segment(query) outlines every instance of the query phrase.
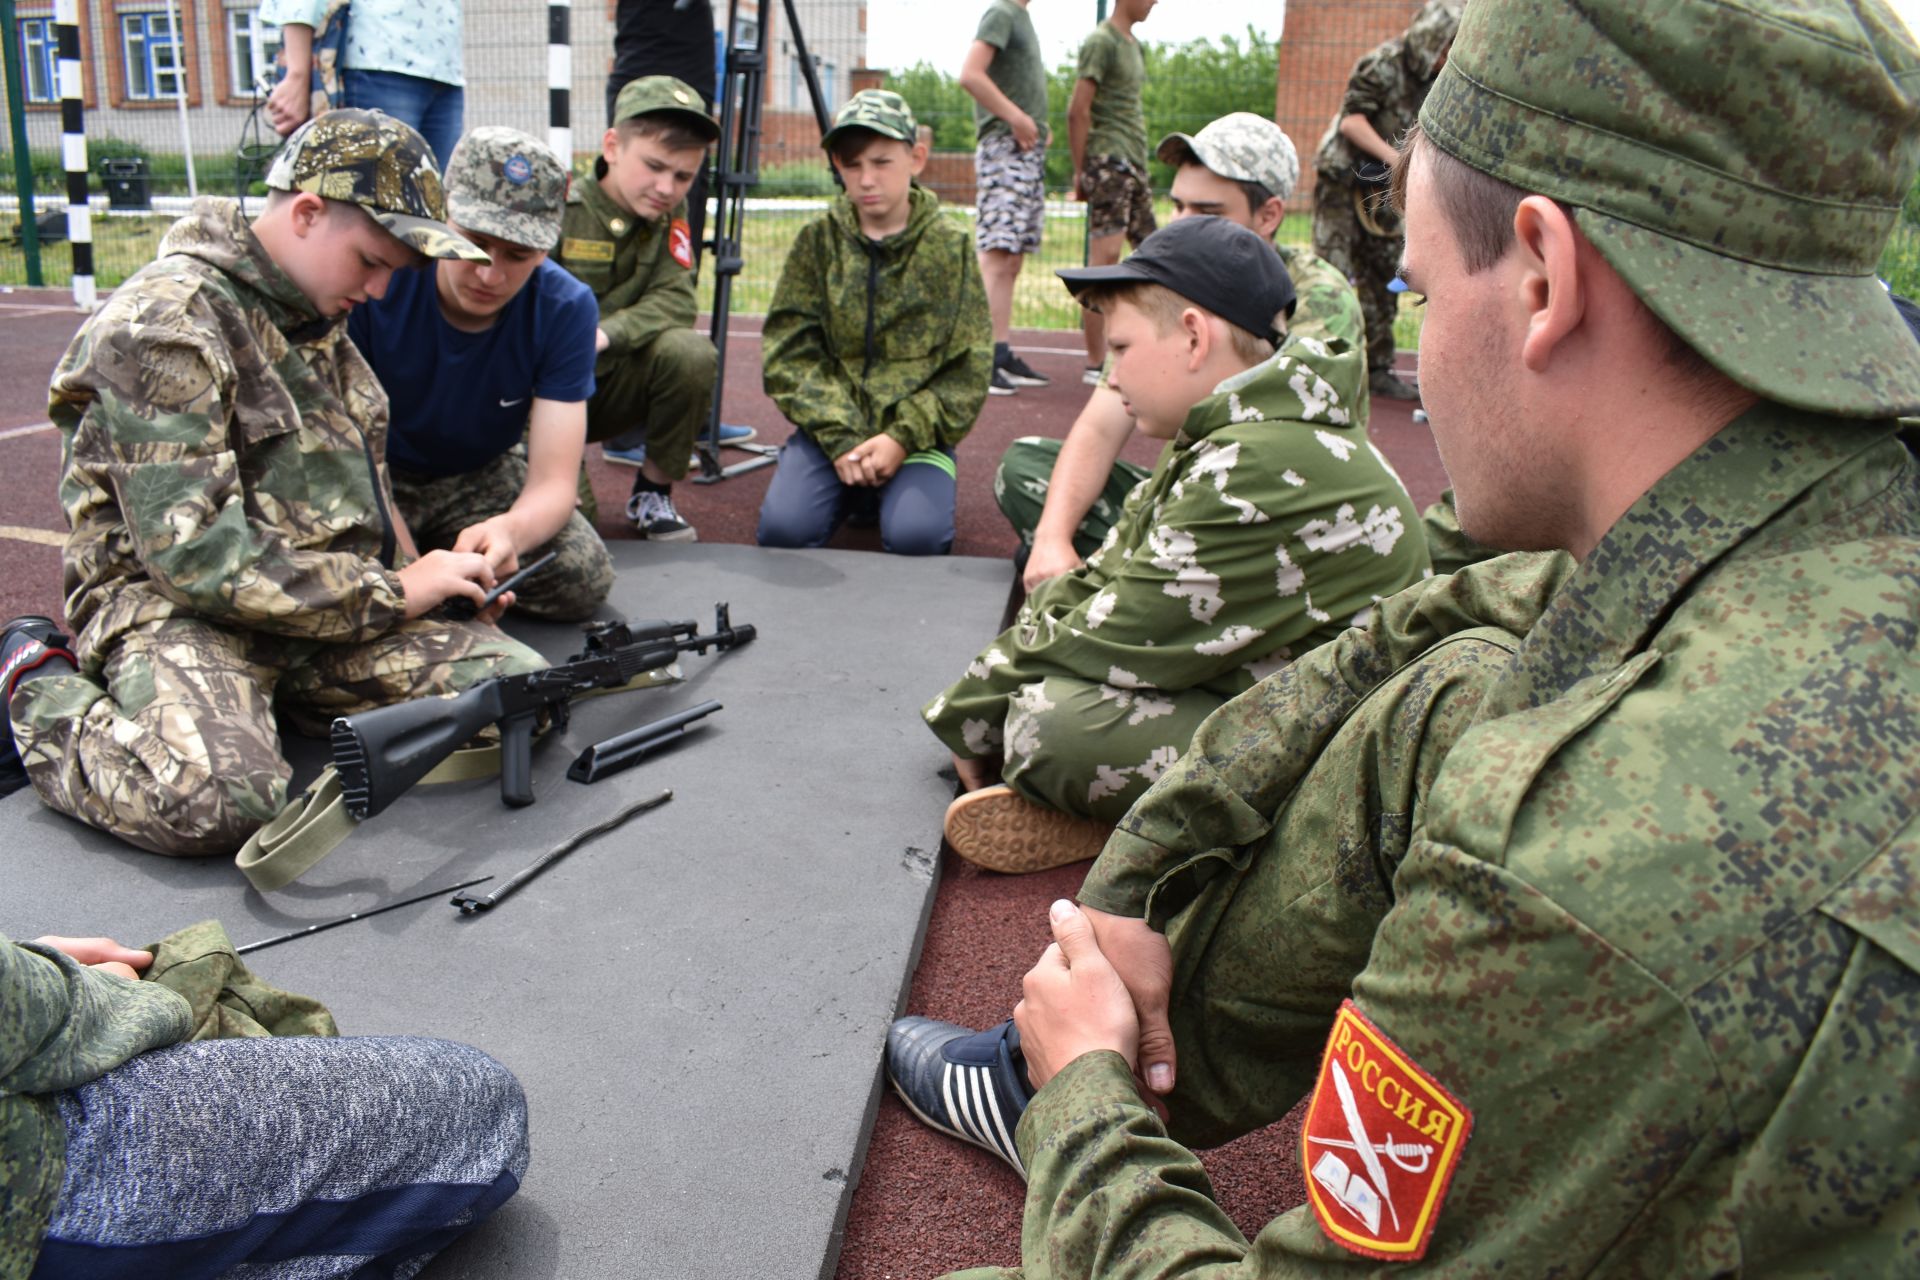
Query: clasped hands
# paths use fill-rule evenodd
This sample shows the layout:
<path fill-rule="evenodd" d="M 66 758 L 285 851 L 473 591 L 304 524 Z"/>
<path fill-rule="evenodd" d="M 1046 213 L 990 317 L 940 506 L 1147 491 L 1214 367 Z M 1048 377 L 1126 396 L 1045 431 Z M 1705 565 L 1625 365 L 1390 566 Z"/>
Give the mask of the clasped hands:
<path fill-rule="evenodd" d="M 1114 915 L 1062 899 L 1052 904 L 1049 915 L 1054 940 L 1023 980 L 1023 998 L 1013 1012 L 1031 1085 L 1037 1090 L 1068 1064 L 1088 1052 L 1113 1049 L 1125 1058 L 1148 1098 L 1172 1090 L 1175 1080 L 1175 1052 L 1168 1016 L 1172 963 L 1167 939 L 1141 919 Z"/>
<path fill-rule="evenodd" d="M 890 436 L 880 433 L 862 442 L 833 460 L 833 467 L 841 483 L 850 486 L 873 487 L 884 485 L 893 478 L 907 457 L 906 448 Z"/>

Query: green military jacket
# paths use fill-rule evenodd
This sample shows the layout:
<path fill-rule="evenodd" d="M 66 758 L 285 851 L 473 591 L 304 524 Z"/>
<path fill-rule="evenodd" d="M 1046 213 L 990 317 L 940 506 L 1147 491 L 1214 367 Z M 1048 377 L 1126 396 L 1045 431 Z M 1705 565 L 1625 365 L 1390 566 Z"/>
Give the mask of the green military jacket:
<path fill-rule="evenodd" d="M 65 1173 L 66 1129 L 51 1095 L 86 1083 L 141 1053 L 187 1039 L 192 1029 L 192 1011 L 186 998 L 152 983 L 131 981 L 91 969 L 54 949 L 0 939 L 0 1280 L 24 1280 L 31 1273 Z"/>
<path fill-rule="evenodd" d="M 387 631 L 405 616 L 386 466 L 387 398 L 338 319 L 322 319 L 249 231 L 234 201 L 206 198 L 164 235 L 158 259 L 132 276 L 79 331 L 52 377 L 49 413 L 67 443 L 59 495 L 71 526 L 63 559 L 67 611 L 83 669 L 98 671 L 119 634 L 173 615 L 190 615 L 238 629 L 329 641 L 364 641 Z"/>
<path fill-rule="evenodd" d="M 1354 113 L 1364 116 L 1386 142 L 1396 143 L 1418 118 L 1418 112 L 1441 68 L 1441 56 L 1450 45 L 1458 24 L 1459 0 L 1428 0 L 1405 33 L 1379 45 L 1355 63 L 1337 113 L 1320 143 L 1314 161 L 1319 180 L 1350 187 L 1356 182 L 1355 168 L 1376 158 L 1352 144 L 1338 132 L 1341 119 Z"/>
<path fill-rule="evenodd" d="M 999 754 L 1009 700 L 1021 687 L 1058 674 L 1096 681 L 1150 706 L 1154 691 L 1208 690 L 1224 700 L 1350 625 L 1364 623 L 1374 602 L 1417 581 L 1429 568 L 1417 512 L 1398 479 L 1366 438 L 1364 422 L 1348 410 L 1366 380 L 1362 350 L 1354 344 L 1303 337 L 1290 340 L 1273 358 L 1226 381 L 1195 406 L 1151 475 L 1131 492 L 1105 543 L 1080 568 L 1044 583 L 1029 596 L 1015 624 L 982 651 L 963 677 L 924 708 L 923 718 L 952 752 L 966 758 Z"/>
<path fill-rule="evenodd" d="M 692 328 L 697 313 L 691 236 L 684 202 L 667 217 L 647 222 L 618 206 L 597 181 L 607 170 L 605 159 L 596 160 L 592 179 L 571 183 L 564 214 L 561 243 L 553 259 L 592 289 L 599 307 L 600 327 L 610 339 L 606 354 L 623 354 L 644 348 L 666 330 Z"/>
<path fill-rule="evenodd" d="M 956 445 L 970 431 L 987 395 L 992 372 L 992 328 L 971 235 L 961 224 L 940 214 L 938 197 L 918 185 L 911 189 L 909 222 L 903 230 L 876 243 L 862 232 L 851 200 L 838 196 L 825 215 L 801 228 L 786 259 L 763 330 L 764 389 L 783 414 L 833 459 L 876 434 L 886 433 L 910 452 Z"/>
<path fill-rule="evenodd" d="M 1320 1277 L 1353 1274 L 1362 1214 L 1330 1205 L 1339 1170 L 1365 1161 L 1339 1114 L 1394 1113 L 1367 1142 L 1408 1231 L 1426 1222 L 1426 1255 L 1406 1275 L 1911 1276 L 1920 1241 L 1920 913 L 1913 888 L 1920 873 L 1920 664 L 1920 466 L 1891 423 L 1846 422 L 1764 404 L 1743 415 L 1645 493 L 1569 576 L 1554 557 L 1502 557 L 1419 585 L 1204 725 L 1189 752 L 1134 809 L 1096 863 L 1080 895 L 1088 905 L 1175 926 L 1200 885 L 1255 860 L 1288 856 L 1270 841 L 1302 775 L 1359 699 L 1440 640 L 1487 622 L 1524 637 L 1437 771 L 1351 981 L 1351 1001 L 1297 1001 L 1306 986 L 1289 957 L 1203 956 L 1200 983 L 1220 982 L 1232 961 L 1247 1002 L 1305 1033 L 1265 1037 L 1263 1095 L 1315 1090 L 1301 1146 L 1312 1197 L 1247 1242 L 1203 1194 L 1205 1174 L 1141 1103 L 1117 1054 L 1086 1054 L 1040 1090 L 1017 1131 L 1031 1179 L 1023 1244 L 1027 1275 Z M 1313 896 L 1268 906 L 1279 940 L 1312 934 Z M 1348 1200 L 1388 1223 L 1380 1198 Z M 1437 1189 L 1424 1160 L 1449 1161 Z M 1459 1110 L 1436 1120 L 1439 1089 Z"/>

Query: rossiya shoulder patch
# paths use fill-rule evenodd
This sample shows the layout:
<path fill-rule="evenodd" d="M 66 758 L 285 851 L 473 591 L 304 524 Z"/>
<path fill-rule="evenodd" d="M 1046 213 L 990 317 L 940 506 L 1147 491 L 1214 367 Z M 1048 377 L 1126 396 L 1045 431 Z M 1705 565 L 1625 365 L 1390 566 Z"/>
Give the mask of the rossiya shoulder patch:
<path fill-rule="evenodd" d="M 612 262 L 615 256 L 614 242 L 570 237 L 565 237 L 561 252 L 562 258 L 583 261 Z"/>
<path fill-rule="evenodd" d="M 693 258 L 690 225 L 685 219 L 674 218 L 670 226 L 668 243 L 670 252 L 675 261 L 683 268 L 691 269 Z"/>
<path fill-rule="evenodd" d="M 1384 1036 L 1349 998 L 1338 1011 L 1302 1130 L 1302 1158 L 1309 1200 L 1320 1226 L 1332 1239 L 1353 1252 L 1381 1260 L 1412 1261 L 1424 1256 L 1452 1176 L 1472 1128 L 1472 1113 Z"/>

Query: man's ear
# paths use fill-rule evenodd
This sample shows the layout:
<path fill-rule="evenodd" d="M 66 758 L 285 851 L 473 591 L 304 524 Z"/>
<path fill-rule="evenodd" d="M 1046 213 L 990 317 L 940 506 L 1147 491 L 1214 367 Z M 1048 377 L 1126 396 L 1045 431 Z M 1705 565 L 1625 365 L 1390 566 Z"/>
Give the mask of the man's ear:
<path fill-rule="evenodd" d="M 1180 325 L 1189 348 L 1187 367 L 1189 372 L 1199 371 L 1205 365 L 1210 354 L 1216 337 L 1214 326 L 1218 322 L 1215 317 L 1195 307 L 1182 308 L 1180 315 Z"/>
<path fill-rule="evenodd" d="M 1273 196 L 1252 213 L 1253 222 L 1252 229 L 1264 239 L 1271 239 L 1277 231 L 1285 215 L 1285 203 L 1279 196 Z"/>
<path fill-rule="evenodd" d="M 1522 308 L 1525 332 L 1520 358 L 1531 372 L 1543 372 L 1568 338 L 1578 330 L 1586 314 L 1589 297 L 1580 264 L 1580 247 L 1583 239 L 1568 212 L 1548 197 L 1531 195 L 1521 201 L 1514 214 L 1517 304 Z"/>
<path fill-rule="evenodd" d="M 614 163 L 619 145 L 619 134 L 617 128 L 610 126 L 604 133 L 602 143 L 602 157 L 610 167 Z"/>
<path fill-rule="evenodd" d="M 924 171 L 929 159 L 929 147 L 925 141 L 917 141 L 911 149 L 910 158 L 910 172 L 917 177 Z"/>
<path fill-rule="evenodd" d="M 326 201 L 314 192 L 301 191 L 295 193 L 287 206 L 287 222 L 294 235 L 304 239 L 316 228 L 328 213 Z"/>

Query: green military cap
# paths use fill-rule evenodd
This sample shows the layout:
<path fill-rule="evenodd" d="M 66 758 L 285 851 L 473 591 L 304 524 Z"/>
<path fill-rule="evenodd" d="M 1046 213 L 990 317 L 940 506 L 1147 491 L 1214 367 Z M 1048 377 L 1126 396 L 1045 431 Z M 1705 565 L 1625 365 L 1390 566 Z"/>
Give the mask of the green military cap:
<path fill-rule="evenodd" d="M 918 140 L 918 125 L 911 109 L 899 94 L 882 89 L 867 89 L 855 94 L 839 109 L 832 126 L 823 137 L 822 146 L 831 148 L 833 138 L 848 129 L 861 128 L 913 145 Z"/>
<path fill-rule="evenodd" d="M 445 198 L 436 158 L 420 134 L 407 124 L 378 111 L 335 108 L 296 129 L 274 160 L 264 182 L 272 190 L 312 192 L 325 198 L 358 204 L 398 239 L 431 258 L 491 261 L 485 253 L 446 226 Z"/>
<path fill-rule="evenodd" d="M 622 87 L 616 98 L 613 123 L 618 124 L 641 114 L 671 113 L 680 117 L 706 135 L 710 142 L 718 139 L 721 127 L 706 109 L 699 92 L 685 82 L 670 76 L 656 75 L 635 79 Z"/>
<path fill-rule="evenodd" d="M 568 173 L 550 149 L 527 134 L 511 128 L 490 126 L 473 129 L 453 149 L 446 177 L 447 213 L 460 227 L 538 250 L 549 250 L 559 243 L 568 187 Z"/>
<path fill-rule="evenodd" d="M 1423 131 L 1435 146 L 1484 173 L 1574 206 L 1581 231 L 1652 310 L 1725 375 L 1757 394 L 1781 403 L 1844 416 L 1880 417 L 1920 413 L 1920 352 L 1874 274 L 1920 160 L 1920 47 L 1883 0 L 1806 0 L 1736 5 L 1715 0 L 1671 0 L 1658 6 L 1582 4 L 1569 0 L 1476 0 L 1467 7 L 1450 58 L 1420 112 Z"/>
<path fill-rule="evenodd" d="M 1247 112 L 1234 112 L 1212 121 L 1196 134 L 1172 133 L 1161 140 L 1156 150 L 1157 159 L 1174 166 L 1194 162 L 1227 179 L 1258 183 L 1283 200 L 1291 198 L 1299 180 L 1299 161 L 1294 144 L 1275 121 Z"/>

